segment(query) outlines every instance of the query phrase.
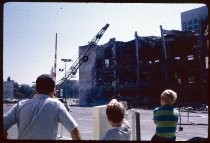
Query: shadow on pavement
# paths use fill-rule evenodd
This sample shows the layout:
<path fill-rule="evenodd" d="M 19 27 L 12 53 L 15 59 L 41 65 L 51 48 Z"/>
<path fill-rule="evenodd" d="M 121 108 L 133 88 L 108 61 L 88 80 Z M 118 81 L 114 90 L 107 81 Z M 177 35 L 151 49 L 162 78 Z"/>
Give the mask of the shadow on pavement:
<path fill-rule="evenodd" d="M 188 140 L 186 141 L 208 141 L 208 138 L 196 137 L 194 137 Z"/>

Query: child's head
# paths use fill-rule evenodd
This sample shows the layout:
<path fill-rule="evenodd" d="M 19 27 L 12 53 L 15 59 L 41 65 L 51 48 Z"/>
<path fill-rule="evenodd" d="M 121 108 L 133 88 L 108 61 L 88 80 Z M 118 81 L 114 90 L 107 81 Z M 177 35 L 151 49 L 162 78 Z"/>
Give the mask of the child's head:
<path fill-rule="evenodd" d="M 124 117 L 125 111 L 125 109 L 123 105 L 121 104 L 123 103 L 117 102 L 117 104 L 115 104 L 112 106 L 107 106 L 106 111 L 106 113 L 108 120 L 114 123 L 121 123 Z"/>
<path fill-rule="evenodd" d="M 166 90 L 162 92 L 161 97 L 161 105 L 173 105 L 175 102 L 177 98 L 177 93 L 172 90 L 168 89 L 166 89 Z"/>

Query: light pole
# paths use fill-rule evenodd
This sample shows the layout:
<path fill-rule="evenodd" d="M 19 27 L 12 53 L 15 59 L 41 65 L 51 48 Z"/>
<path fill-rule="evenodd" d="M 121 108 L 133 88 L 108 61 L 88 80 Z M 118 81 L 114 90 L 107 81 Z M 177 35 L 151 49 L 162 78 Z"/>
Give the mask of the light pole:
<path fill-rule="evenodd" d="M 66 77 L 66 62 L 72 62 L 72 59 L 61 59 L 61 62 L 62 60 L 65 64 L 65 79 Z M 59 69 L 59 71 L 63 71 L 63 69 Z M 65 98 L 66 100 L 66 95 L 64 96 Z"/>
<path fill-rule="evenodd" d="M 72 62 L 72 60 L 70 59 L 61 59 L 61 62 L 62 60 L 65 64 L 65 77 L 66 79 L 66 62 Z M 65 102 L 64 105 L 67 103 L 66 98 L 66 94 L 65 97 L 63 93 L 63 88 L 61 88 L 60 91 L 60 97 L 63 98 L 63 95 L 65 98 Z M 61 128 L 61 137 L 60 138 L 64 137 L 63 136 L 62 124 L 60 124 Z M 61 68 L 58 70 L 62 72 L 64 69 Z M 68 103 L 67 106 L 68 108 Z"/>
<path fill-rule="evenodd" d="M 61 59 L 61 61 L 65 62 L 65 79 L 66 77 L 66 62 L 72 62 L 72 60 L 70 59 Z"/>

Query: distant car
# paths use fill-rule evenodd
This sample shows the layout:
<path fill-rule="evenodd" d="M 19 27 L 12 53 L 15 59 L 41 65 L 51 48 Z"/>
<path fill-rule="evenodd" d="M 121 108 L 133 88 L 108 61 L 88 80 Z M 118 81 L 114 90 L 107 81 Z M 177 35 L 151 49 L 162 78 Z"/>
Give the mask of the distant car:
<path fill-rule="evenodd" d="M 7 98 L 9 99 L 5 99 L 4 98 L 3 103 L 15 103 L 19 102 L 19 100 L 14 98 Z"/>
<path fill-rule="evenodd" d="M 72 105 L 79 105 L 79 99 L 73 99 L 72 102 L 73 102 Z"/>

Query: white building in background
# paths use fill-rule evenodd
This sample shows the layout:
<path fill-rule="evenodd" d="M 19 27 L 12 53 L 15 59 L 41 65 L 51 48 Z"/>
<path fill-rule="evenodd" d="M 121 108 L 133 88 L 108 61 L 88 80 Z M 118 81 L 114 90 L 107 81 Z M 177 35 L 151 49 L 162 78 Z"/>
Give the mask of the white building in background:
<path fill-rule="evenodd" d="M 14 82 L 12 81 L 4 81 L 3 86 L 3 99 L 12 98 L 14 98 Z"/>

